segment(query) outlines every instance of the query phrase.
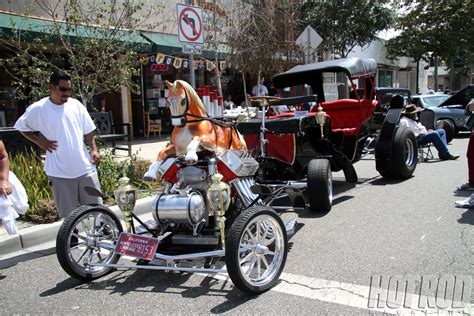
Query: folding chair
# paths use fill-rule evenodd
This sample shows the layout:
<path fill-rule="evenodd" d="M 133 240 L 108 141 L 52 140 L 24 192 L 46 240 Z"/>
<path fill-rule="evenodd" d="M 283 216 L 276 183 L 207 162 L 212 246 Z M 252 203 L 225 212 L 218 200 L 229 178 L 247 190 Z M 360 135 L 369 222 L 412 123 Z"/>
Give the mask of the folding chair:
<path fill-rule="evenodd" d="M 429 160 L 430 159 L 434 159 L 434 157 L 433 153 L 431 149 L 431 145 L 429 142 L 429 144 L 418 146 L 418 161 L 421 162 L 425 162 Z"/>
<path fill-rule="evenodd" d="M 419 122 L 428 129 L 435 129 L 434 122 L 434 112 L 431 110 L 426 108 L 418 114 Z M 418 147 L 418 161 L 423 162 L 425 162 L 430 159 L 434 159 L 434 157 L 433 153 L 431 149 L 431 143 L 428 144 L 419 146 Z"/>

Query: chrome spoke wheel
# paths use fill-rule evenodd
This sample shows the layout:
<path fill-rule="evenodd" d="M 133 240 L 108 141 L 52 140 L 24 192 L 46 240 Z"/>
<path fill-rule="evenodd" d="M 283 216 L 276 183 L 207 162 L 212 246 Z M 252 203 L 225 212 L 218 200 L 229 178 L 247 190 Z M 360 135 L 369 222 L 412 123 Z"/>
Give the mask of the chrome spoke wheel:
<path fill-rule="evenodd" d="M 244 212 L 237 218 L 232 227 L 226 245 L 226 261 L 229 274 L 235 285 L 244 291 L 252 293 L 260 293 L 270 288 L 277 280 L 282 271 L 286 260 L 287 248 L 287 238 L 283 223 L 279 217 L 272 209 L 261 206 L 254 206 Z"/>
<path fill-rule="evenodd" d="M 113 212 L 107 208 L 102 206 L 91 206 L 87 205 L 78 208 L 65 220 L 59 230 L 56 243 L 56 248 L 58 260 L 65 271 L 72 276 L 79 279 L 86 280 L 94 279 L 103 276 L 113 269 L 109 267 L 94 266 L 94 264 L 115 264 L 118 260 L 121 257 L 114 252 L 114 246 L 122 230 L 121 224 L 119 220 Z"/>
<path fill-rule="evenodd" d="M 80 267 L 86 268 L 93 272 L 102 270 L 105 267 L 91 267 L 90 264 L 99 263 L 111 263 L 114 256 L 113 250 L 102 248 L 100 246 L 100 242 L 106 242 L 112 244 L 118 239 L 120 233 L 118 228 L 111 217 L 100 212 L 92 212 L 80 217 L 69 234 L 67 244 L 71 259 L 74 263 Z"/>

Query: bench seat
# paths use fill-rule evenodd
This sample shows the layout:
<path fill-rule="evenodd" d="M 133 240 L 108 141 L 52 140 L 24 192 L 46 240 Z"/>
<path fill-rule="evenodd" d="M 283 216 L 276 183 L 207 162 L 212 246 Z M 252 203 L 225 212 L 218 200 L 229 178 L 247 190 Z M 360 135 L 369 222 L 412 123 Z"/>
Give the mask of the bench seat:
<path fill-rule="evenodd" d="M 333 132 L 342 132 L 344 136 L 354 137 L 358 137 L 360 133 L 360 129 L 363 124 L 368 122 L 371 118 L 377 102 L 374 100 L 361 100 L 343 99 L 334 101 L 324 102 L 321 104 L 322 108 L 331 119 L 331 125 Z M 312 112 L 316 112 L 317 108 L 316 106 L 312 108 Z"/>
<path fill-rule="evenodd" d="M 98 138 L 105 143 L 111 142 L 113 150 L 118 150 L 127 151 L 129 157 L 131 156 L 132 132 L 131 123 L 114 124 L 112 114 L 111 112 L 92 112 L 90 114 L 96 125 L 97 129 L 96 129 Z M 126 140 L 126 144 L 121 145 L 116 142 L 121 141 Z M 121 127 L 120 133 L 117 131 L 117 127 Z"/>

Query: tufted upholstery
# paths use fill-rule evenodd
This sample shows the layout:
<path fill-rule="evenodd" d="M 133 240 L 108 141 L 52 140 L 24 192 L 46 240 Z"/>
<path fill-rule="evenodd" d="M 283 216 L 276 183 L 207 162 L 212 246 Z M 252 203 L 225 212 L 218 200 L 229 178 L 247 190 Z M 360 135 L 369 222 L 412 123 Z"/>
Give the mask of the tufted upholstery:
<path fill-rule="evenodd" d="M 344 136 L 359 136 L 361 125 L 369 121 L 375 108 L 377 101 L 373 100 L 361 100 L 343 99 L 327 102 L 323 102 L 321 105 L 323 109 L 331 118 L 331 124 L 333 132 L 343 131 Z M 314 106 L 311 112 L 316 112 L 318 107 Z"/>

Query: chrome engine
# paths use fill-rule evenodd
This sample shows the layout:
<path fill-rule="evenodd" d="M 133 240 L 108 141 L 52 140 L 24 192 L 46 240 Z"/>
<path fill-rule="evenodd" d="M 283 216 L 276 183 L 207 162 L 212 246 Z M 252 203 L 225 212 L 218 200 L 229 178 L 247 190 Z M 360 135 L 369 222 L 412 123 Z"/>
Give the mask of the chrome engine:
<path fill-rule="evenodd" d="M 253 178 L 259 166 L 257 161 L 246 152 L 235 150 L 228 150 L 218 157 L 209 159 L 207 165 L 186 165 L 180 162 L 175 158 L 170 158 L 163 162 L 158 172 L 165 183 L 165 189 L 163 193 L 155 197 L 152 203 L 154 219 L 163 231 L 173 229 L 176 233 L 173 237 L 173 242 L 193 244 L 213 244 L 218 243 L 219 232 L 222 227 L 218 223 L 225 221 L 225 217 L 216 215 L 209 197 L 211 186 L 211 177 L 217 173 L 222 174 L 224 181 L 231 185 L 237 196 L 246 207 L 259 197 L 251 192 L 250 187 L 255 183 Z M 182 234 L 183 230 L 190 231 L 186 227 L 192 229 L 192 234 Z M 202 237 L 206 228 L 211 236 Z M 224 199 L 229 199 L 229 196 L 224 196 Z M 208 227 L 210 223 L 213 223 L 212 227 Z M 202 238 L 202 242 L 195 241 Z"/>
<path fill-rule="evenodd" d="M 193 191 L 188 194 L 165 194 L 159 195 L 154 203 L 156 206 L 156 212 L 152 213 L 155 215 L 155 220 L 161 224 L 178 223 L 197 225 L 203 220 L 206 214 L 206 204 L 202 195 L 198 191 Z"/>

